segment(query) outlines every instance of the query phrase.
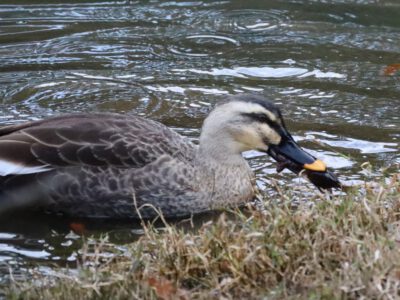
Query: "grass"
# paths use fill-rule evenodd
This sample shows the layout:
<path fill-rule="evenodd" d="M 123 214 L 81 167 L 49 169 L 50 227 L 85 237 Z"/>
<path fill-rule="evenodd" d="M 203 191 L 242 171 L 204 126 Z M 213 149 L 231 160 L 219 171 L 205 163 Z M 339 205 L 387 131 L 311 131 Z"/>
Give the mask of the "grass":
<path fill-rule="evenodd" d="M 106 238 L 86 243 L 81 252 L 78 273 L 73 273 L 61 269 L 52 276 L 39 275 L 30 282 L 14 281 L 7 292 L 7 297 L 11 299 L 158 299 L 340 299 L 394 299 L 400 297 L 400 177 L 399 173 L 385 183 L 367 183 L 362 194 L 358 191 L 335 197 L 327 202 L 323 195 L 313 201 L 315 205 L 306 204 L 293 208 L 290 203 L 291 194 L 280 192 L 279 198 L 265 203 L 266 209 L 261 211 L 250 208 L 222 214 L 216 221 L 206 223 L 198 230 L 192 233 L 168 224 L 162 231 L 146 224 L 144 235 L 136 242 L 128 246 L 128 251 L 123 255 L 104 256 L 113 246 L 108 243 Z"/>

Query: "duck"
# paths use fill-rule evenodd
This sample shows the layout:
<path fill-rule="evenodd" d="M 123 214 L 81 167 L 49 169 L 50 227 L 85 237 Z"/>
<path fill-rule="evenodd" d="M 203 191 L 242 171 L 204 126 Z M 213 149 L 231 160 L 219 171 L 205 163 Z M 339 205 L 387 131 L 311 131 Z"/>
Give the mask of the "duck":
<path fill-rule="evenodd" d="M 330 188 L 339 186 L 339 181 L 323 162 L 303 150 L 295 141 L 287 129 L 281 111 L 274 103 L 259 95 L 242 94 L 231 96 L 217 104 L 205 119 L 202 126 L 198 145 L 161 123 L 139 116 L 110 113 L 81 113 L 56 116 L 45 119 L 0 127 L 0 215 L 19 209 L 33 208 L 56 214 L 82 218 L 107 218 L 128 219 L 153 218 L 161 214 L 167 218 L 181 217 L 229 207 L 241 206 L 253 200 L 258 192 L 254 173 L 241 153 L 251 149 L 267 153 L 277 161 L 279 170 L 286 168 L 296 173 L 307 171 L 310 179 L 317 187 Z"/>

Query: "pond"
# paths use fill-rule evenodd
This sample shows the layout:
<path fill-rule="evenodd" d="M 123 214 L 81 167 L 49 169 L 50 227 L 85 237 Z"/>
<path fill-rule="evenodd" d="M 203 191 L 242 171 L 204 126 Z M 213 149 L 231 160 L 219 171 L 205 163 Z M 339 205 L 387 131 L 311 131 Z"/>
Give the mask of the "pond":
<path fill-rule="evenodd" d="M 276 1 L 242 0 L 224 1 L 156 1 L 2 0 L 0 6 L 0 93 L 1 103 L 0 126 L 72 112 L 113 112 L 142 115 L 161 122 L 196 141 L 203 120 L 213 105 L 230 94 L 247 93 L 263 94 L 281 107 L 290 130 L 303 147 L 326 162 L 340 177 L 345 184 L 356 186 L 371 178 L 377 179 L 398 169 L 400 162 L 400 72 L 393 66 L 400 63 L 400 3 L 396 0 Z M 82 241 L 80 235 L 81 220 L 68 220 L 55 216 L 11 216 L 0 221 L 0 284 L 5 284 L 10 277 L 27 276 L 33 272 L 50 273 L 55 264 L 74 268 Z M 269 158 L 256 152 L 249 152 L 244 154 L 257 172 L 258 183 L 263 192 L 272 196 L 271 179 L 275 184 L 295 186 L 304 182 L 287 172 L 277 175 L 275 171 L 276 164 Z M 139 224 L 120 224 L 98 221 L 85 222 L 84 230 L 98 236 L 108 232 L 117 252 L 124 252 L 123 244 L 134 240 L 142 233 Z M 203 216 L 194 220 L 201 224 Z"/>

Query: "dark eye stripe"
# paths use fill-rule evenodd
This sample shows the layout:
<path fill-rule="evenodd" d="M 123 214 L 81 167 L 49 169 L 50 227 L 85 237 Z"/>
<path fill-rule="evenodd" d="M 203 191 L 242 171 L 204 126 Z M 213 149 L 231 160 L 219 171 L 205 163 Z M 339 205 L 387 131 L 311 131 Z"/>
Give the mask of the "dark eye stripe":
<path fill-rule="evenodd" d="M 276 122 L 271 120 L 268 115 L 267 115 L 263 113 L 243 113 L 242 115 L 248 118 L 252 121 L 258 122 L 261 123 L 266 123 L 272 128 L 281 127 Z"/>
<path fill-rule="evenodd" d="M 267 114 L 261 113 L 243 113 L 242 115 L 250 119 L 251 121 L 256 122 L 263 123 L 267 124 L 281 136 L 285 136 L 286 128 L 283 122 L 283 120 L 281 115 L 279 112 L 279 119 L 281 120 L 282 124 L 280 124 L 275 121 L 271 120 Z"/>

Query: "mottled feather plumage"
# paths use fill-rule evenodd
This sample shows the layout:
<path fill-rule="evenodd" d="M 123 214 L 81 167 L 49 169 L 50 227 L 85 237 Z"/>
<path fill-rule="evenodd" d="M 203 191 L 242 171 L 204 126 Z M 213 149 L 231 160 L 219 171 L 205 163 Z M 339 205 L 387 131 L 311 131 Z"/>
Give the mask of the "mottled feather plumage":
<path fill-rule="evenodd" d="M 240 153 L 252 149 L 268 151 L 268 143 L 279 144 L 285 130 L 279 109 L 261 96 L 233 96 L 217 106 L 206 119 L 202 128 L 199 147 L 161 123 L 137 116 L 124 116 L 117 114 L 89 114 L 67 115 L 0 128 L 0 213 L 28 206 L 39 207 L 51 212 L 59 212 L 70 216 L 123 218 L 154 217 L 160 211 L 167 217 L 177 217 L 233 205 L 241 205 L 253 198 L 256 190 L 254 174 Z"/>
<path fill-rule="evenodd" d="M 158 176 L 165 178 L 165 174 L 158 174 L 166 162 L 192 164 L 195 146 L 183 137 L 161 124 L 138 116 L 123 117 L 115 114 L 84 114 L 63 116 L 16 125 L 7 126 L 0 128 L 0 160 L 14 163 L 25 167 L 25 173 L 31 168 L 42 168 L 43 173 L 27 174 L 16 172 L 19 176 L 6 174 L 0 179 L 1 197 L 2 202 L 9 202 L 2 207 L 12 206 L 17 203 L 37 203 L 38 198 L 51 198 L 44 202 L 48 210 L 64 211 L 71 215 L 103 217 L 132 217 L 137 216 L 131 206 L 134 194 L 139 200 L 139 205 L 143 204 L 142 199 L 156 193 L 165 182 L 157 181 Z M 129 204 L 130 209 L 123 213 L 117 211 L 128 205 L 118 205 L 108 200 L 118 198 Z M 94 204 L 86 199 L 99 199 Z M 128 184 L 125 176 L 134 181 Z M 34 187 L 28 189 L 28 183 Z M 151 193 L 145 190 L 152 189 Z"/>
<path fill-rule="evenodd" d="M 154 209 L 159 209 L 167 216 L 179 216 L 224 206 L 223 194 L 214 198 L 216 178 L 203 171 L 210 167 L 218 174 L 227 170 L 213 165 L 207 166 L 202 157 L 197 158 L 202 161 L 202 171 L 195 169 L 197 146 L 167 127 L 157 122 L 136 116 L 123 116 L 116 114 L 81 114 L 62 116 L 0 128 L 0 161 L 10 162 L 23 167 L 20 171 L 11 170 L 15 174 L 7 174 L 5 170 L 0 170 L 4 176 L 0 177 L 0 211 L 5 211 L 9 208 L 22 207 L 29 205 L 40 206 L 51 212 L 60 212 L 71 216 L 133 218 L 139 217 L 135 207 L 141 207 L 141 217 L 152 217 L 158 213 Z M 250 175 L 247 164 L 244 168 L 246 177 Z M 251 192 L 247 190 L 245 197 L 251 199 Z M 240 199 L 231 199 L 236 202 Z"/>

